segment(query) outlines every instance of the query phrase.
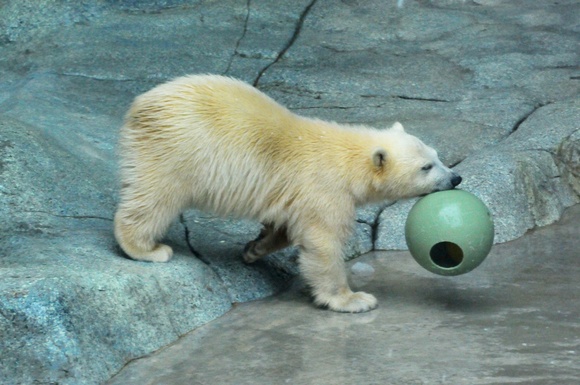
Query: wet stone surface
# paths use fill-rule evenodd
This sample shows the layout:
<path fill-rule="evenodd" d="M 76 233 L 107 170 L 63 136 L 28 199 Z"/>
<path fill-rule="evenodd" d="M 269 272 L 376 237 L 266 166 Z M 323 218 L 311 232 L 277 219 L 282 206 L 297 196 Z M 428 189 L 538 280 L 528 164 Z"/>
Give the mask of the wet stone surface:
<path fill-rule="evenodd" d="M 376 252 L 366 255 L 351 263 L 351 280 L 355 288 L 376 294 L 380 302 L 378 310 L 360 314 L 338 314 L 315 308 L 299 284 L 284 294 L 266 300 L 240 305 L 221 318 L 188 334 L 174 344 L 147 357 L 131 363 L 110 381 L 108 385 L 208 383 L 265 384 L 279 383 L 312 384 L 542 384 L 576 383 L 580 372 L 580 309 L 577 299 L 580 294 L 580 263 L 577 230 L 580 225 L 580 206 L 576 205 L 557 224 L 536 230 L 515 241 L 495 246 L 482 265 L 468 274 L 451 278 L 433 275 L 420 267 L 407 252 Z"/>

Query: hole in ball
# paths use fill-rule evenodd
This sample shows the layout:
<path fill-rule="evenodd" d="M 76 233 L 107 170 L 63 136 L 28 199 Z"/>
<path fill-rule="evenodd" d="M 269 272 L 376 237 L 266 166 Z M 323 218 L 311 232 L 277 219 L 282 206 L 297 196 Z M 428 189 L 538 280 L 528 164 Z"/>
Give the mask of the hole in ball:
<path fill-rule="evenodd" d="M 444 241 L 436 244 L 431 248 L 430 252 L 430 256 L 433 263 L 442 268 L 452 268 L 456 267 L 462 263 L 464 257 L 462 249 L 456 244 L 451 242 Z"/>

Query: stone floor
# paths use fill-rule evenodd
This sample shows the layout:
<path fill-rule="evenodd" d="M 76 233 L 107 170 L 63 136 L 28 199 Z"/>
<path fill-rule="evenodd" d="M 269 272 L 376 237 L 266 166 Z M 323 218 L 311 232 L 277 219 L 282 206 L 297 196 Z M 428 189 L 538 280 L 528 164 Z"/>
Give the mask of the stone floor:
<path fill-rule="evenodd" d="M 559 223 L 530 232 L 518 240 L 495 246 L 485 262 L 471 273 L 453 278 L 435 276 L 421 269 L 406 252 L 371 253 L 356 261 L 374 267 L 374 273 L 352 277 L 354 286 L 376 294 L 381 304 L 377 311 L 361 314 L 341 314 L 315 309 L 298 284 L 285 294 L 268 299 L 240 305 L 226 315 L 188 334 L 172 345 L 149 356 L 132 362 L 110 381 L 108 385 L 155 384 L 428 384 L 578 384 L 580 378 L 580 242 L 578 231 L 580 224 L 580 204 L 568 209 Z"/>

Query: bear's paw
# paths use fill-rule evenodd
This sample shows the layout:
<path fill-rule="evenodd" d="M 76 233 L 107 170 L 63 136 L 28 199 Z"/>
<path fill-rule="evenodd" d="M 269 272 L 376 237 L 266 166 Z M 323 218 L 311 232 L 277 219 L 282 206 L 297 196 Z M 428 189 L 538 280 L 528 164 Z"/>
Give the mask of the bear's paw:
<path fill-rule="evenodd" d="M 331 310 L 339 312 L 352 313 L 356 313 L 367 312 L 377 308 L 378 306 L 378 301 L 374 296 L 365 292 L 358 292 L 352 293 L 333 296 L 326 301 L 326 306 Z"/>

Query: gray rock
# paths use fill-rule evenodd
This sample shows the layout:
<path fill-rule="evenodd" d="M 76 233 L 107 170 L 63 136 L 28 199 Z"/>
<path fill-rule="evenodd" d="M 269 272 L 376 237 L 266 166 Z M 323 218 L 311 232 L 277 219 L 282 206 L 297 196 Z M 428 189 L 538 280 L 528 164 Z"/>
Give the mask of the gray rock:
<path fill-rule="evenodd" d="M 1 323 L 0 338 L 1 365 L 0 380 L 3 384 L 48 383 L 99 383 L 129 360 L 139 357 L 170 343 L 188 331 L 222 314 L 231 307 L 231 300 L 218 277 L 204 264 L 179 250 L 172 263 L 163 265 L 135 262 L 120 257 L 110 233 L 110 222 L 96 219 L 69 219 L 58 226 L 66 232 L 58 236 L 41 234 L 25 230 L 3 238 L 0 248 L 2 258 L 0 304 Z"/>
<path fill-rule="evenodd" d="M 373 226 L 366 223 L 362 223 L 356 222 L 354 230 L 353 235 L 346 245 L 345 250 L 345 256 L 347 260 L 353 259 L 353 258 L 361 255 L 372 250 L 373 248 Z"/>
<path fill-rule="evenodd" d="M 580 202 L 578 191 L 579 179 L 578 134 L 580 130 L 580 99 L 573 99 L 568 101 L 558 102 L 539 108 L 522 123 L 517 131 L 495 146 L 487 148 L 473 154 L 455 168 L 465 178 L 460 187 L 475 194 L 482 199 L 491 210 L 495 224 L 495 242 L 505 242 L 517 238 L 535 226 L 543 226 L 555 222 L 560 216 L 565 208 Z M 375 249 L 406 249 L 403 224 L 414 201 L 398 203 L 385 209 L 379 216 L 378 238 L 375 244 Z"/>
<path fill-rule="evenodd" d="M 245 244 L 256 238 L 262 226 L 257 222 L 219 218 L 201 213 L 191 209 L 183 215 L 183 222 L 187 228 L 187 241 L 192 251 L 217 274 L 230 295 L 232 302 L 244 302 L 261 298 L 277 293 L 283 288 L 287 280 L 295 274 L 295 259 L 291 258 L 286 252 L 280 252 L 249 265 L 243 262 L 242 256 Z M 268 263 L 272 259 L 276 261 L 273 266 Z"/>
<path fill-rule="evenodd" d="M 411 199 L 409 200 L 399 201 L 382 211 L 378 219 L 377 232 L 377 236 L 374 243 L 374 249 L 379 250 L 402 250 L 407 249 L 404 232 L 404 226 L 408 213 L 417 199 Z"/>
<path fill-rule="evenodd" d="M 576 194 L 580 196 L 580 131 L 577 130 L 568 137 L 563 140 L 556 154 L 556 159 L 559 160 L 558 164 L 560 172 L 560 176 L 564 184 L 570 185 Z"/>

